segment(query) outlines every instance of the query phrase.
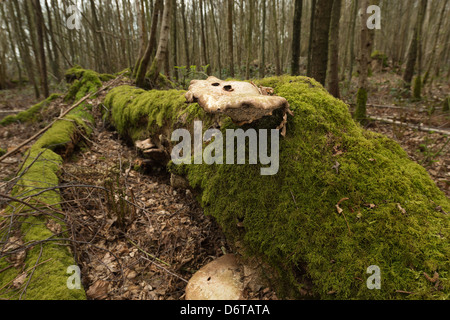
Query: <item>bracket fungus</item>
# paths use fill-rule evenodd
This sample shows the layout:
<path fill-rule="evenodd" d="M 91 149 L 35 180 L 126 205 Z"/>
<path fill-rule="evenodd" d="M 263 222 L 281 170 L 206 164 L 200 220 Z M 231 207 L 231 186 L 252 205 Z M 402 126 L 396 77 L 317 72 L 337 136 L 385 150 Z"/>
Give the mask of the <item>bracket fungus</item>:
<path fill-rule="evenodd" d="M 277 129 L 282 130 L 283 137 L 286 132 L 287 114 L 294 115 L 289 108 L 289 104 L 285 98 L 277 96 L 273 96 L 274 89 L 266 87 L 259 87 L 251 82 L 235 81 L 223 81 L 215 77 L 210 77 L 206 80 L 193 80 L 185 96 L 188 103 L 198 103 L 207 113 L 216 114 L 224 114 L 230 117 L 234 123 L 240 125 L 249 124 L 266 116 L 271 116 L 275 110 L 280 109 L 284 111 L 283 121 Z"/>

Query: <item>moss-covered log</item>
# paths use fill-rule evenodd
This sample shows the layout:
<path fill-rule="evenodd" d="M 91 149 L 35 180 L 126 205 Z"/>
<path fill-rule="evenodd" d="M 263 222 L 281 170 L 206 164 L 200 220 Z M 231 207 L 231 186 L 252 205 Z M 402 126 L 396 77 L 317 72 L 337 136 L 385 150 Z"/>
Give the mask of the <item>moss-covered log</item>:
<path fill-rule="evenodd" d="M 258 85 L 275 88 L 275 94 L 287 99 L 295 116 L 288 121 L 287 136 L 280 143 L 280 170 L 275 176 L 261 176 L 260 165 L 187 165 L 179 166 L 169 163 L 169 169 L 176 174 L 185 176 L 192 187 L 199 191 L 198 198 L 206 214 L 214 216 L 231 242 L 243 244 L 246 253 L 263 258 L 277 271 L 273 275 L 279 293 L 286 297 L 301 297 L 304 292 L 312 292 L 314 297 L 325 299 L 427 299 L 450 298 L 450 268 L 449 219 L 450 201 L 437 187 L 423 168 L 409 159 L 405 151 L 395 142 L 382 135 L 366 131 L 352 119 L 347 106 L 327 93 L 319 83 L 305 77 L 280 77 L 256 81 Z M 170 131 L 182 127 L 192 130 L 194 119 L 204 120 L 203 129 L 219 126 L 224 135 L 226 129 L 235 128 L 231 121 L 209 117 L 197 104 L 186 105 L 183 91 L 147 91 L 125 86 L 112 90 L 105 100 L 111 122 L 121 134 L 134 141 L 145 138 L 160 139 L 163 133 L 170 140 Z M 370 275 L 366 270 L 373 265 L 379 266 L 381 273 L 381 290 L 369 290 L 366 281 Z M 430 282 L 424 274 L 432 275 L 439 273 L 439 284 Z M 263 126 L 264 121 L 254 125 Z"/>
<path fill-rule="evenodd" d="M 68 238 L 64 217 L 56 212 L 61 212 L 61 196 L 57 187 L 59 183 L 58 174 L 64 159 L 68 157 L 82 137 L 90 134 L 94 120 L 89 111 L 91 106 L 84 102 L 57 122 L 37 140 L 27 153 L 15 186 L 11 193 L 11 197 L 16 200 L 9 203 L 3 214 L 11 217 L 5 218 L 0 215 L 0 223 L 11 223 L 11 229 L 4 227 L 0 235 L 12 249 L 3 251 L 0 260 L 0 287 L 4 290 L 0 293 L 2 298 L 6 299 L 51 300 L 86 299 L 84 288 L 69 290 L 67 283 L 70 274 L 67 273 L 68 267 L 76 264 L 70 248 L 71 243 L 60 239 Z M 80 71 L 73 68 L 73 72 L 80 72 L 80 80 L 76 80 L 68 91 L 74 95 L 65 98 L 69 102 L 76 102 L 84 95 L 99 90 L 102 84 L 99 75 L 91 71 Z M 21 252 L 11 254 L 11 250 L 17 250 L 21 247 L 19 243 L 26 247 L 24 265 L 15 263 L 13 257 Z M 23 281 L 17 280 L 24 276 Z"/>

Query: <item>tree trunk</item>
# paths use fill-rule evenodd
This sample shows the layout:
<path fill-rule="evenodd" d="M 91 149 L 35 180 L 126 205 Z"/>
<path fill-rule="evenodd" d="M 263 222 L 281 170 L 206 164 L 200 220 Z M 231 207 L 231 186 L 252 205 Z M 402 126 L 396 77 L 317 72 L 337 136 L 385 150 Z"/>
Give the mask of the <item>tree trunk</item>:
<path fill-rule="evenodd" d="M 38 47 L 40 59 L 39 58 L 40 64 L 39 69 L 40 67 L 41 80 L 40 78 L 41 88 L 45 98 L 49 97 L 49 92 L 47 72 L 46 59 L 44 43 L 43 20 L 44 22 L 41 6 L 39 0 L 34 0 L 33 2 L 36 15 L 36 25 L 38 37 Z"/>
<path fill-rule="evenodd" d="M 208 65 L 209 63 L 207 55 L 207 46 L 205 32 L 205 27 L 204 14 L 203 7 L 204 9 L 203 0 L 200 0 L 199 4 L 200 10 L 200 18 L 201 32 L 202 52 L 203 62 L 204 66 Z M 210 74 L 210 70 L 211 70 L 210 66 L 208 66 L 206 72 L 209 76 Z"/>
<path fill-rule="evenodd" d="M 340 98 L 339 79 L 339 52 L 340 30 L 340 26 L 341 10 L 342 0 L 334 0 L 332 14 L 330 30 L 330 65 L 329 80 L 328 85 L 330 94 L 337 98 Z"/>
<path fill-rule="evenodd" d="M 272 31 L 274 35 L 274 50 L 275 58 L 274 56 L 275 61 L 276 75 L 281 75 L 282 71 L 281 71 L 280 50 L 279 40 L 278 23 L 278 18 L 276 4 L 277 1 L 273 0 L 272 1 L 272 13 L 273 27 L 274 29 Z"/>
<path fill-rule="evenodd" d="M 291 75 L 300 75 L 300 68 L 299 61 L 300 63 L 301 45 L 301 32 L 302 14 L 303 0 L 295 0 L 295 5 L 293 25 L 292 53 L 291 71 Z"/>
<path fill-rule="evenodd" d="M 434 38 L 434 41 L 432 49 L 430 56 L 428 67 L 423 80 L 423 85 L 427 84 L 433 65 L 437 65 L 436 64 L 435 58 L 437 49 L 437 44 L 439 39 L 441 28 L 443 22 L 444 14 L 446 11 L 446 7 L 448 3 L 448 0 L 445 0 L 441 11 L 439 19 Z M 432 81 L 431 79 L 430 86 L 431 88 Z"/>
<path fill-rule="evenodd" d="M 234 49 L 233 38 L 234 34 L 233 29 L 233 16 L 234 0 L 227 0 L 228 7 L 227 14 L 227 27 L 228 41 L 229 69 L 230 75 L 233 79 L 235 77 L 234 56 Z"/>
<path fill-rule="evenodd" d="M 247 47 L 246 68 L 246 75 L 245 77 L 247 80 L 250 79 L 251 74 L 250 69 L 250 64 L 252 55 L 253 47 L 252 49 L 253 34 L 254 14 L 255 0 L 249 0 L 249 8 L 248 12 L 249 16 L 249 22 L 247 26 Z"/>
<path fill-rule="evenodd" d="M 311 77 L 315 79 L 323 85 L 325 85 L 328 65 L 328 58 L 329 36 L 332 6 L 334 1 L 330 0 L 318 0 L 316 5 L 315 20 L 313 34 L 313 39 L 311 57 Z"/>
<path fill-rule="evenodd" d="M 355 58 L 355 47 L 356 23 L 359 4 L 359 0 L 354 0 L 352 6 L 352 19 L 351 30 L 350 51 L 350 60 L 349 67 L 348 82 L 350 86 L 350 84 L 352 80 L 353 74 L 353 70 Z"/>
<path fill-rule="evenodd" d="M 184 39 L 185 53 L 186 65 L 187 69 L 189 69 L 191 65 L 189 50 L 188 33 L 186 15 L 185 0 L 181 0 L 181 8 L 183 24 Z"/>
<path fill-rule="evenodd" d="M 421 46 L 421 34 L 422 26 L 425 15 L 427 4 L 427 0 L 421 0 L 420 5 L 418 9 L 419 10 L 417 19 L 416 24 L 414 28 L 412 41 L 408 52 L 406 68 L 404 74 L 403 79 L 407 88 L 410 88 L 413 76 L 414 76 L 414 72 L 417 61 L 418 56 L 419 46 Z"/>
<path fill-rule="evenodd" d="M 177 2 L 176 0 L 172 0 L 172 16 L 171 37 L 171 51 L 172 65 L 173 79 L 177 81 L 178 81 L 179 76 L 178 75 L 178 71 L 179 70 L 174 67 L 178 66 L 177 39 Z"/>
<path fill-rule="evenodd" d="M 151 57 L 153 51 L 156 45 L 156 32 L 157 30 L 159 13 L 163 4 L 163 0 L 156 0 L 153 11 L 152 20 L 152 24 L 149 42 L 145 52 L 144 56 L 140 62 L 136 72 L 136 86 L 141 87 L 145 87 L 145 77 Z"/>
<path fill-rule="evenodd" d="M 261 6 L 262 14 L 262 25 L 260 51 L 260 60 L 259 71 L 259 75 L 260 79 L 265 77 L 266 59 L 265 49 L 266 31 L 266 25 L 267 7 L 266 0 L 262 0 Z"/>
<path fill-rule="evenodd" d="M 164 10 L 162 18 L 160 34 L 158 49 L 155 57 L 149 71 L 150 88 L 156 88 L 161 69 L 163 65 L 168 49 L 168 45 L 170 30 L 172 0 L 165 0 L 164 6 Z"/>
<path fill-rule="evenodd" d="M 363 124 L 364 124 L 367 118 L 366 112 L 367 96 L 367 89 L 368 67 L 370 53 L 367 51 L 370 47 L 370 43 L 369 30 L 366 23 L 368 18 L 367 11 L 368 4 L 368 0 L 362 0 L 361 7 L 361 21 L 360 44 L 359 71 L 359 75 L 358 84 L 359 89 L 357 95 L 357 104 L 355 116 L 355 119 Z"/>
<path fill-rule="evenodd" d="M 307 71 L 307 76 L 311 78 L 311 69 L 312 51 L 313 39 L 314 31 L 315 19 L 315 15 L 317 0 L 312 0 L 312 4 L 311 11 L 310 16 L 311 14 L 310 21 L 310 30 L 308 48 L 308 52 Z"/>
<path fill-rule="evenodd" d="M 222 62 L 221 53 L 222 49 L 221 48 L 221 44 L 219 30 L 215 15 L 214 5 L 213 0 L 210 0 L 210 12 L 211 18 L 213 22 L 216 37 L 217 47 L 217 64 L 219 76 L 219 78 L 222 78 Z"/>

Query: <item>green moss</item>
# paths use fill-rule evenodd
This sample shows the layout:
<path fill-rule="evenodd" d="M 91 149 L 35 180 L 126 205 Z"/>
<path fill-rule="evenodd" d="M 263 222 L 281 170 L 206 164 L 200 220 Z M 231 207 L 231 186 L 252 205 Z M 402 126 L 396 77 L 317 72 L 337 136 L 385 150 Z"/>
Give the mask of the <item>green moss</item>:
<path fill-rule="evenodd" d="M 420 76 L 417 76 L 414 81 L 413 94 L 413 98 L 418 101 L 421 100 L 422 84 L 422 80 Z"/>
<path fill-rule="evenodd" d="M 150 133 L 155 133 L 168 122 L 184 118 L 184 122 L 191 121 L 196 118 L 200 119 L 204 118 L 205 114 L 202 108 L 197 104 L 193 104 L 188 107 L 185 103 L 184 91 L 172 90 L 164 91 L 154 90 L 148 91 L 128 86 L 121 86 L 110 91 L 105 100 L 105 106 L 110 110 L 111 120 L 121 135 L 130 136 L 134 141 L 143 138 Z"/>
<path fill-rule="evenodd" d="M 51 102 L 55 100 L 61 96 L 60 94 L 52 94 L 51 96 L 39 103 L 33 106 L 27 110 L 19 113 L 15 115 L 8 116 L 1 120 L 0 123 L 1 126 L 6 126 L 10 124 L 15 122 L 19 122 L 23 123 L 33 121 L 38 121 L 42 119 L 41 115 L 46 109 L 50 104 Z"/>
<path fill-rule="evenodd" d="M 366 122 L 367 118 L 366 110 L 367 98 L 368 100 L 367 90 L 364 88 L 360 88 L 357 93 L 357 101 L 355 115 L 355 120 L 363 124 Z"/>
<path fill-rule="evenodd" d="M 443 112 L 448 112 L 450 109 L 450 95 L 448 98 L 447 96 L 445 100 L 444 98 L 443 107 Z"/>
<path fill-rule="evenodd" d="M 55 187 L 59 184 L 58 173 L 63 162 L 63 156 L 69 155 L 82 135 L 89 135 L 92 130 L 90 126 L 95 122 L 88 110 L 89 106 L 85 104 L 74 109 L 63 119 L 56 122 L 30 149 L 16 185 L 10 194 L 16 198 L 30 197 L 28 203 L 45 211 L 50 207 L 60 211 L 61 196 L 58 189 L 41 192 L 46 189 Z M 70 242 L 65 245 L 63 241 L 51 242 L 45 241 L 40 245 L 36 245 L 28 250 L 25 261 L 25 269 L 32 269 L 37 263 L 41 263 L 35 270 L 27 289 L 25 298 L 32 300 L 37 299 L 41 300 L 56 299 L 60 300 L 75 299 L 87 299 L 83 289 L 73 290 L 68 289 L 67 284 L 68 277 L 67 268 L 76 264 L 69 248 Z M 49 215 L 40 215 L 34 216 L 26 215 L 31 209 L 18 203 L 11 203 L 7 210 L 12 213 L 12 207 L 20 208 L 13 213 L 23 215 L 19 220 L 21 238 L 26 243 L 49 239 L 54 237 L 67 238 L 63 216 L 59 215 L 62 220 L 57 219 Z M 79 91 L 72 90 L 73 96 L 77 99 L 100 85 L 97 75 L 85 69 L 82 73 L 82 78 L 74 82 Z M 0 273 L 0 287 L 17 277 L 22 271 L 11 268 L 6 272 Z M 56 236 L 47 228 L 47 223 L 51 220 L 61 225 L 63 233 Z M 18 299 L 22 288 L 7 292 L 2 298 Z M 1 258 L 0 267 L 8 266 L 7 258 Z M 31 277 L 31 271 L 26 275 Z"/>
<path fill-rule="evenodd" d="M 1 148 L 0 149 L 0 157 L 7 153 L 7 151 Z"/>
<path fill-rule="evenodd" d="M 388 67 L 388 59 L 387 55 L 377 50 L 374 50 L 371 56 L 372 59 L 381 61 L 383 66 L 384 67 Z"/>
<path fill-rule="evenodd" d="M 102 80 L 108 81 L 110 77 L 114 78 L 114 76 L 100 75 L 95 71 L 83 69 L 79 66 L 75 66 L 67 71 L 65 75 L 67 82 L 72 83 L 65 97 L 65 102 L 72 101 L 77 101 L 81 99 L 90 93 L 94 93 L 99 90 L 102 86 Z"/>
<path fill-rule="evenodd" d="M 319 83 L 309 78 L 285 76 L 254 81 L 259 85 L 274 87 L 276 94 L 288 99 L 295 116 L 289 119 L 286 137 L 280 141 L 280 170 L 276 176 L 261 176 L 259 165 L 169 165 L 169 170 L 187 177 L 192 187 L 200 190 L 199 200 L 206 214 L 215 217 L 229 240 L 242 242 L 248 254 L 262 257 L 277 271 L 273 275 L 279 294 L 284 297 L 300 297 L 300 289 L 311 283 L 314 297 L 324 299 L 447 299 L 450 295 L 450 268 L 449 217 L 435 208 L 440 205 L 445 211 L 450 211 L 450 201 L 436 186 L 423 167 L 411 161 L 399 145 L 385 136 L 366 131 L 352 119 L 347 106 L 327 93 Z M 159 114 L 164 107 L 160 104 L 138 103 L 143 95 L 159 95 L 164 103 L 170 103 L 172 111 L 164 114 L 176 119 L 186 110 L 183 99 L 173 99 L 174 92 L 145 93 L 126 86 L 112 91 L 106 99 L 110 109 L 112 122 L 121 128 L 119 132 L 127 135 L 130 131 L 124 125 L 140 127 L 149 135 L 162 123 L 155 122 L 151 127 L 136 114 Z M 367 267 L 377 265 L 381 270 L 381 290 L 369 290 L 366 285 Z M 424 271 L 431 276 L 438 271 L 441 287 L 438 291 L 423 275 Z M 344 213 L 338 214 L 336 206 L 344 198 L 340 206 Z M 409 295 L 398 293 L 397 290 L 415 292 Z M 192 123 L 184 123 L 184 127 L 190 127 Z"/>
<path fill-rule="evenodd" d="M 67 280 L 69 276 L 66 272 L 68 267 L 75 264 L 72 254 L 67 246 L 45 241 L 42 245 L 42 253 L 40 257 L 41 245 L 37 245 L 28 250 L 25 261 L 25 270 L 30 270 L 27 274 L 27 281 L 31 274 L 31 270 L 37 263 L 41 263 L 35 270 L 23 298 L 30 300 L 52 300 L 87 299 L 83 290 L 68 290 L 67 285 Z M 23 168 L 29 168 L 20 172 L 22 176 L 11 193 L 13 197 L 24 197 L 33 195 L 44 189 L 53 187 L 58 185 L 58 172 L 62 163 L 62 157 L 48 149 L 41 149 L 33 147 L 30 151 Z M 45 226 L 52 217 L 42 216 L 27 216 L 20 218 L 22 239 L 26 243 L 49 239 L 55 235 Z M 34 197 L 29 203 L 46 211 L 46 206 L 51 206 L 60 211 L 61 198 L 58 190 L 51 190 Z M 0 284 L 5 284 L 18 276 L 22 271 L 11 267 L 7 273 L 0 273 Z M 1 298 L 17 299 L 23 287 L 19 291 L 13 290 Z M 25 206 L 14 214 L 23 214 L 31 211 Z M 0 265 L 9 265 L 3 257 L 0 261 Z M 59 220 L 53 220 L 60 224 Z M 20 206 L 13 203 L 11 205 Z"/>

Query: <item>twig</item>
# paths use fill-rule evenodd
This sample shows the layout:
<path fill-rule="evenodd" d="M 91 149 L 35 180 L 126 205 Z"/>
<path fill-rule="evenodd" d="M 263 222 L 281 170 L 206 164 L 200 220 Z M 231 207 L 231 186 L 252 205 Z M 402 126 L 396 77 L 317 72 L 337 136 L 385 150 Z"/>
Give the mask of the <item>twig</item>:
<path fill-rule="evenodd" d="M 376 121 L 384 122 L 399 125 L 406 126 L 410 128 L 429 133 L 432 132 L 441 134 L 448 135 L 450 136 L 450 131 L 435 128 L 420 126 L 422 125 L 416 125 L 409 123 L 407 123 L 390 119 L 378 117 L 368 117 L 369 120 Z"/>
<path fill-rule="evenodd" d="M 134 246 L 140 251 L 150 257 L 170 267 L 172 266 L 168 263 L 147 252 L 141 248 L 129 238 L 125 235 L 125 236 L 130 243 Z"/>
<path fill-rule="evenodd" d="M 150 262 L 159 268 L 163 269 L 165 271 L 171 275 L 181 280 L 186 283 L 188 283 L 188 281 L 180 276 L 172 272 L 166 268 L 149 259 L 145 257 L 141 257 L 144 259 Z"/>

